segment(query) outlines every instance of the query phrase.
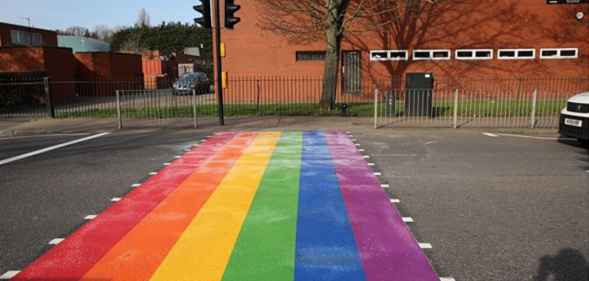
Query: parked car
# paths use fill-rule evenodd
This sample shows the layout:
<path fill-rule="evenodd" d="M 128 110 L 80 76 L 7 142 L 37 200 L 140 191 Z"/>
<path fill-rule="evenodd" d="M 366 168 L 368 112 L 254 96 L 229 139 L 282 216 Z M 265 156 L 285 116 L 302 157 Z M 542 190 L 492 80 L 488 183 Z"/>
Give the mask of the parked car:
<path fill-rule="evenodd" d="M 576 138 L 581 142 L 586 144 L 589 143 L 589 92 L 585 92 L 574 96 L 568 99 L 566 108 L 564 108 L 561 112 L 559 127 L 559 134 Z"/>
<path fill-rule="evenodd" d="M 206 74 L 201 72 L 194 73 L 184 73 L 173 85 L 173 94 L 178 95 L 191 94 L 194 89 L 197 94 L 205 94 L 208 92 L 211 83 Z"/>

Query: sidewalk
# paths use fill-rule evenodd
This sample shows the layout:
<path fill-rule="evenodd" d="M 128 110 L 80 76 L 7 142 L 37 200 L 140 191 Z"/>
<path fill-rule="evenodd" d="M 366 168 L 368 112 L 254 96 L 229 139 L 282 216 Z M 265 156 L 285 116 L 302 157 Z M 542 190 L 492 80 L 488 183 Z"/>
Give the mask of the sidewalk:
<path fill-rule="evenodd" d="M 373 118 L 367 117 L 318 117 L 314 116 L 306 117 L 253 116 L 247 117 L 226 117 L 224 126 L 220 126 L 216 117 L 203 117 L 198 119 L 199 126 L 198 130 L 203 131 L 320 131 L 342 131 L 369 132 L 374 131 Z M 27 135 L 80 133 L 98 133 L 118 130 L 118 121 L 113 118 L 86 118 L 64 119 L 32 118 L 0 118 L 0 137 Z M 193 128 L 193 120 L 188 118 L 180 119 L 125 119 L 123 124 L 124 130 L 154 130 L 187 129 Z M 461 128 L 456 131 L 475 130 L 489 132 L 498 132 L 537 135 L 548 135 L 553 136 L 557 135 L 556 130 L 552 129 L 500 128 Z M 379 128 L 379 131 L 389 131 L 418 130 L 422 131 L 441 130 L 454 130 L 450 128 L 436 128 L 432 127 L 414 128 L 390 128 Z"/>

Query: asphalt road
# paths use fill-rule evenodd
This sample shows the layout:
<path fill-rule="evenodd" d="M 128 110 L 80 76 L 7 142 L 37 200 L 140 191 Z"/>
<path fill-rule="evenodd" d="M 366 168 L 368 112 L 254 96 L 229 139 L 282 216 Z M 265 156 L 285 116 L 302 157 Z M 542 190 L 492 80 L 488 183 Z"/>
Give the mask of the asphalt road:
<path fill-rule="evenodd" d="M 439 276 L 450 276 L 458 280 L 530 280 L 585 281 L 589 279 L 589 152 L 575 141 L 521 138 L 508 136 L 490 137 L 477 132 L 461 131 L 397 132 L 360 134 L 356 137 L 383 175 L 383 180 L 390 184 L 390 197 L 402 200 L 398 207 L 402 214 L 413 218 L 416 222 L 408 224 L 419 242 L 432 243 L 433 249 L 426 251 Z"/>
<path fill-rule="evenodd" d="M 490 137 L 474 131 L 430 131 L 426 132 L 379 130 L 355 135 L 361 147 L 383 174 L 382 181 L 390 184 L 389 195 L 402 201 L 397 205 L 402 215 L 412 217 L 416 222 L 408 224 L 419 242 L 432 243 L 433 249 L 425 251 L 440 276 L 450 276 L 458 280 L 535 280 L 583 281 L 588 279 L 589 236 L 589 151 L 573 142 L 559 142 L 555 140 L 520 138 L 504 136 Z M 112 205 L 111 198 L 124 196 L 134 188 L 130 185 L 147 179 L 149 172 L 160 170 L 165 162 L 170 162 L 188 146 L 205 137 L 206 133 L 188 131 L 173 131 L 119 132 L 0 166 L 0 275 L 9 270 L 22 269 L 50 248 L 49 241 L 67 236 L 85 223 L 85 216 L 99 213 Z M 49 136 L 0 140 L 0 160 L 34 150 L 85 137 L 81 136 Z"/>
<path fill-rule="evenodd" d="M 88 215 L 98 214 L 112 205 L 111 198 L 122 197 L 133 189 L 132 184 L 140 182 L 149 177 L 149 173 L 163 168 L 163 163 L 174 161 L 174 156 L 183 154 L 185 148 L 203 138 L 207 134 L 191 131 L 115 133 L 0 166 L 0 230 L 0 275 L 9 270 L 22 269 L 49 249 L 48 243 L 53 239 L 66 237 L 86 222 L 84 218 Z M 59 137 L 55 136 L 43 137 L 31 137 L 0 140 L 0 160 L 23 153 L 85 137 L 81 136 Z"/>

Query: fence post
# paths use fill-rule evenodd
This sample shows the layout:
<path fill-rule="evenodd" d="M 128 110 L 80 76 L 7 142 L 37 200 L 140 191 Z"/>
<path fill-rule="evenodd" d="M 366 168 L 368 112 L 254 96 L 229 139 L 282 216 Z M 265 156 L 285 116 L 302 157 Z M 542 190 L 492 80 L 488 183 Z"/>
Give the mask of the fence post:
<path fill-rule="evenodd" d="M 535 127 L 535 119 L 536 111 L 537 97 L 537 93 L 538 93 L 537 89 L 534 89 L 533 92 L 532 108 L 531 117 L 531 129 L 534 129 Z"/>
<path fill-rule="evenodd" d="M 377 129 L 378 127 L 378 89 L 375 89 L 374 104 L 374 129 Z"/>
<path fill-rule="evenodd" d="M 44 86 L 45 100 L 47 113 L 47 117 L 52 118 L 56 117 L 55 116 L 55 111 L 51 100 L 50 83 L 50 78 L 48 77 L 44 77 Z"/>
<path fill-rule="evenodd" d="M 116 98 L 117 110 L 118 126 L 119 130 L 121 130 L 123 129 L 122 120 L 121 110 L 120 95 L 119 90 L 116 90 Z"/>
<path fill-rule="evenodd" d="M 458 105 L 459 89 L 455 89 L 454 100 L 454 115 L 453 124 L 453 128 L 456 129 L 458 128 Z"/>
<path fill-rule="evenodd" d="M 198 129 L 198 124 L 197 111 L 196 94 L 196 89 L 193 89 L 192 102 L 193 109 L 194 123 L 194 128 L 197 129 Z"/>

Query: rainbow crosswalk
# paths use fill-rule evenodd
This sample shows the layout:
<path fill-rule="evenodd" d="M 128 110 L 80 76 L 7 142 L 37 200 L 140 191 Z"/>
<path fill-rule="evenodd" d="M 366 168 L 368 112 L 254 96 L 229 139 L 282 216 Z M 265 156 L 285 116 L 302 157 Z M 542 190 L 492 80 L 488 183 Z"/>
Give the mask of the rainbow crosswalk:
<path fill-rule="evenodd" d="M 158 173 L 34 262 L 11 280 L 203 280 L 207 281 L 262 280 L 398 280 L 402 281 L 439 280 L 424 254 L 351 140 L 343 132 L 225 132 L 217 134 Z"/>

